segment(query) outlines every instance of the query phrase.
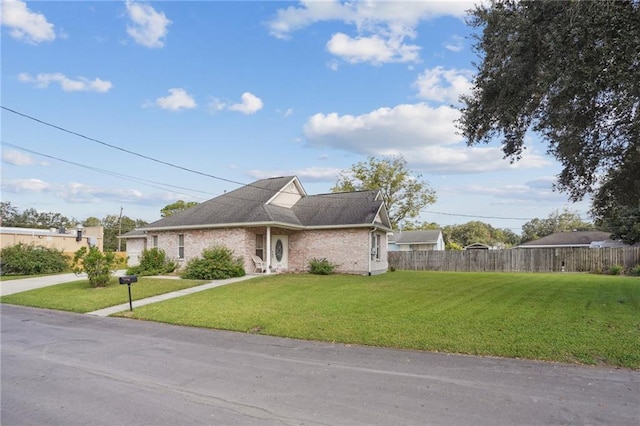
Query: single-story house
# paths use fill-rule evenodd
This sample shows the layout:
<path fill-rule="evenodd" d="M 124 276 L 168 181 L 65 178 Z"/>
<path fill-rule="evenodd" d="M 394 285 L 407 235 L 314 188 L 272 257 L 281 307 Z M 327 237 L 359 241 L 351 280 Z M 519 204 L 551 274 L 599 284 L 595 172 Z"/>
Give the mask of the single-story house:
<path fill-rule="evenodd" d="M 389 235 L 389 243 L 388 247 L 389 251 L 412 251 L 445 250 L 445 244 L 441 230 L 416 230 L 414 231 L 405 231 L 399 232 Z"/>
<path fill-rule="evenodd" d="M 127 239 L 127 251 L 130 266 L 137 264 L 141 252 L 146 249 L 157 247 L 184 266 L 189 260 L 200 257 L 204 249 L 214 246 L 226 246 L 244 261 L 245 272 L 307 272 L 310 260 L 325 258 L 336 266 L 335 272 L 370 275 L 387 272 L 387 233 L 392 230 L 381 192 L 377 190 L 308 195 L 296 176 L 286 176 L 259 180 L 183 211 L 122 235 Z"/>
<path fill-rule="evenodd" d="M 578 247 L 595 248 L 600 247 L 623 246 L 625 245 L 618 245 L 610 238 L 611 232 L 595 231 L 568 231 L 551 234 L 542 238 L 524 243 L 518 246 L 518 248 L 571 248 Z"/>

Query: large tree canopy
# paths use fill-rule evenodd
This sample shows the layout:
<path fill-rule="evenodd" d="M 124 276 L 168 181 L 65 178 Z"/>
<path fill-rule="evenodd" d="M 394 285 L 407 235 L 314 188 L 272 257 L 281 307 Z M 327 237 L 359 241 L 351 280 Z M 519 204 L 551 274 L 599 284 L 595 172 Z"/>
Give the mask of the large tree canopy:
<path fill-rule="evenodd" d="M 185 202 L 184 200 L 180 200 L 168 205 L 161 209 L 161 217 L 168 217 L 192 207 L 198 205 L 198 203 L 193 201 L 189 202 Z"/>
<path fill-rule="evenodd" d="M 401 155 L 388 159 L 377 159 L 370 156 L 367 161 L 354 164 L 349 170 L 342 171 L 336 184 L 332 189 L 333 192 L 342 192 L 362 190 L 380 190 L 388 211 L 391 224 L 394 229 L 398 229 L 398 225 L 404 220 L 417 217 L 422 209 L 426 206 L 432 204 L 436 201 L 435 193 L 426 182 L 420 180 L 421 175 L 412 173 L 407 167 L 406 161 Z"/>
<path fill-rule="evenodd" d="M 523 150 L 525 133 L 530 129 L 541 135 L 548 144 L 550 154 L 560 161 L 563 168 L 558 177 L 557 188 L 569 194 L 574 201 L 597 189 L 599 177 L 606 176 L 613 185 L 627 185 L 639 179 L 640 173 L 637 168 L 622 168 L 622 164 L 637 163 L 640 156 L 640 2 L 636 0 L 601 0 L 551 1 L 497 0 L 471 10 L 470 24 L 480 30 L 475 47 L 481 58 L 471 95 L 462 97 L 463 105 L 459 127 L 470 145 L 502 137 L 504 154 L 509 158 L 519 160 Z"/>

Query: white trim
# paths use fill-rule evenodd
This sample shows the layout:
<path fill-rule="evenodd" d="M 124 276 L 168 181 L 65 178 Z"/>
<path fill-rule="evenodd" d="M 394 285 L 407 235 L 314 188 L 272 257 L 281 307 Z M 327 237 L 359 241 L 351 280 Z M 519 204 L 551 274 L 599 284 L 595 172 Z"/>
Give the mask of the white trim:
<path fill-rule="evenodd" d="M 285 229 L 300 230 L 342 229 L 361 228 L 369 228 L 373 226 L 380 230 L 392 231 L 391 229 L 381 224 L 369 223 L 353 224 L 331 225 L 309 226 L 296 225 L 280 222 L 247 222 L 243 223 L 231 223 L 219 224 L 197 225 L 192 225 L 168 227 L 143 228 L 142 230 L 146 232 L 155 231 L 175 231 L 182 230 L 205 229 L 240 228 L 263 227 L 273 226 Z M 140 236 L 125 237 L 128 238 L 144 238 L 144 234 Z"/>
<path fill-rule="evenodd" d="M 307 196 L 306 192 L 299 181 L 297 177 L 294 176 L 289 182 L 288 182 L 279 190 L 266 202 L 265 201 L 265 205 L 269 205 L 270 204 L 278 197 L 283 193 L 284 193 L 287 187 L 292 183 L 294 183 L 298 189 L 300 193 L 301 197 L 303 197 Z M 258 186 L 255 187 L 259 188 Z"/>

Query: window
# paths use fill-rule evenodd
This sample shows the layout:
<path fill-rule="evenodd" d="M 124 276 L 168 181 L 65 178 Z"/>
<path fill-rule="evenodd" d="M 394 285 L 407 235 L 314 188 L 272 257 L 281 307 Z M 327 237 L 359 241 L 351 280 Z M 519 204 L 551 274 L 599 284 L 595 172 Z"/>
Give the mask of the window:
<path fill-rule="evenodd" d="M 255 253 L 260 259 L 265 260 L 263 256 L 264 254 L 264 236 L 261 234 L 256 234 L 256 248 Z"/>
<path fill-rule="evenodd" d="M 180 259 L 184 259 L 184 234 L 179 234 L 178 237 L 178 258 Z"/>
<path fill-rule="evenodd" d="M 152 238 L 152 246 L 153 248 L 157 248 L 158 246 L 158 237 L 157 235 L 153 235 Z"/>
<path fill-rule="evenodd" d="M 371 259 L 374 260 L 374 259 L 378 261 L 380 260 L 380 235 L 378 234 L 373 234 L 371 240 Z"/>

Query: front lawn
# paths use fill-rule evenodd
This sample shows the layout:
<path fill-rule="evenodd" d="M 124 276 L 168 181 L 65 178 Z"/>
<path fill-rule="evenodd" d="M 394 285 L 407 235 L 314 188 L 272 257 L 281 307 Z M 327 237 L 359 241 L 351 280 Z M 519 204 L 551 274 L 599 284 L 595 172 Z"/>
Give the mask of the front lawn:
<path fill-rule="evenodd" d="M 564 362 L 640 368 L 640 278 L 583 274 L 460 273 L 397 271 L 374 277 L 336 275 L 326 276 L 304 275 L 280 275 L 254 279 L 167 301 L 136 308 L 131 317 L 175 324 L 222 329 L 304 339 L 433 351 L 535 359 Z"/>
<path fill-rule="evenodd" d="M 112 277 L 107 287 L 98 288 L 91 287 L 88 279 L 61 284 L 51 286 L 1 297 L 0 302 L 4 303 L 84 313 L 129 302 L 127 285 L 120 285 L 117 277 Z M 132 299 L 135 300 L 179 290 L 206 283 L 210 281 L 196 280 L 181 280 L 140 277 L 137 283 L 131 284 Z"/>

